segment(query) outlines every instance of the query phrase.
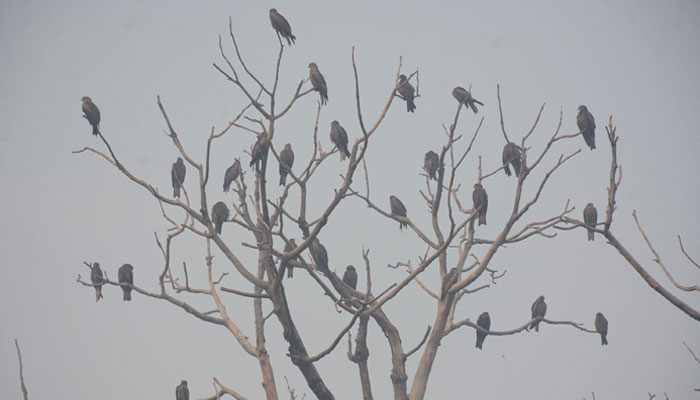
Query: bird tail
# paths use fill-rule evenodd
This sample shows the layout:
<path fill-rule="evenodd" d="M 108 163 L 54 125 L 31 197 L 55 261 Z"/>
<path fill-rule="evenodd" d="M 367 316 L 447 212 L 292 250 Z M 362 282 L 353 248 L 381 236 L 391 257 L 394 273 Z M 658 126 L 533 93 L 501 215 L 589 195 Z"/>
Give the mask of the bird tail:
<path fill-rule="evenodd" d="M 280 175 L 280 180 L 279 185 L 282 186 L 286 185 L 286 173 L 284 173 Z"/>
<path fill-rule="evenodd" d="M 596 149 L 595 142 L 595 131 L 593 130 L 587 130 L 583 132 L 582 133 L 585 141 L 589 148 L 592 150 Z"/>
<path fill-rule="evenodd" d="M 92 133 L 95 137 L 96 136 L 99 134 L 99 130 L 97 125 L 93 125 L 92 129 L 93 127 Z"/>
<path fill-rule="evenodd" d="M 480 104 L 478 105 L 482 106 L 485 104 L 477 100 L 472 98 L 472 101 L 475 103 Z"/>
<path fill-rule="evenodd" d="M 470 106 L 474 113 L 478 113 L 478 110 L 475 104 L 474 103 L 479 101 L 474 100 L 472 101 L 471 101 L 467 104 Z"/>
<path fill-rule="evenodd" d="M 223 191 L 226 192 L 228 192 L 230 188 L 230 183 L 224 183 L 223 187 Z"/>
<path fill-rule="evenodd" d="M 407 100 L 407 111 L 410 112 L 414 112 L 414 111 L 416 108 L 416 106 L 413 100 Z"/>
<path fill-rule="evenodd" d="M 608 345 L 608 341 L 607 340 L 606 335 L 601 335 L 601 345 Z"/>
<path fill-rule="evenodd" d="M 485 225 L 487 224 L 486 219 L 486 214 L 484 212 L 480 212 L 479 217 L 479 221 L 478 225 Z"/>
<path fill-rule="evenodd" d="M 504 172 L 505 172 L 507 176 L 511 176 L 511 172 L 508 164 L 506 163 L 504 166 Z"/>
<path fill-rule="evenodd" d="M 287 36 L 288 45 L 294 44 L 296 39 L 296 38 L 293 34 L 289 34 L 288 38 Z"/>
<path fill-rule="evenodd" d="M 594 231 L 590 230 L 588 230 L 588 241 L 594 241 Z"/>
<path fill-rule="evenodd" d="M 175 185 L 173 189 L 174 189 L 174 193 L 173 196 L 177 198 L 180 198 L 180 187 L 179 185 Z"/>
<path fill-rule="evenodd" d="M 430 174 L 430 178 L 437 181 L 436 171 L 435 173 L 435 171 L 431 171 Z"/>
<path fill-rule="evenodd" d="M 103 298 L 101 291 L 101 286 L 98 286 L 94 289 L 96 289 L 96 302 L 98 302 L 100 298 Z"/>
<path fill-rule="evenodd" d="M 124 290 L 123 293 L 123 301 L 131 301 L 131 290 Z M 130 289 L 129 287 L 128 289 Z"/>
<path fill-rule="evenodd" d="M 485 338 L 485 336 L 483 337 L 477 337 L 476 346 L 478 349 L 482 350 L 482 346 Z"/>
<path fill-rule="evenodd" d="M 521 167 L 520 158 L 516 157 L 513 161 L 512 159 L 512 164 L 516 177 L 519 177 L 520 169 Z"/>
<path fill-rule="evenodd" d="M 323 89 L 319 91 L 320 96 L 322 105 L 326 105 L 328 101 L 328 99 L 327 90 L 323 90 Z"/>
<path fill-rule="evenodd" d="M 217 234 L 221 234 L 222 230 L 223 221 L 219 222 L 218 221 L 215 225 L 215 229 Z"/>
<path fill-rule="evenodd" d="M 287 267 L 287 277 L 289 278 L 293 278 L 293 268 L 292 266 L 288 264 Z"/>

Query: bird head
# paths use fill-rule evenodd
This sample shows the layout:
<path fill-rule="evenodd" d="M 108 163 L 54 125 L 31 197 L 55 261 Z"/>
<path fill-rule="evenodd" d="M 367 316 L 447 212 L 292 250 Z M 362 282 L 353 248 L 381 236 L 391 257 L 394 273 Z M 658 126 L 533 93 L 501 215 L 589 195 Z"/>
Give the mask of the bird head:
<path fill-rule="evenodd" d="M 178 157 L 177 159 L 177 163 L 181 164 L 185 162 L 183 160 L 182 157 Z"/>
<path fill-rule="evenodd" d="M 284 148 L 284 150 L 291 150 L 291 144 L 289 143 L 287 143 Z"/>
<path fill-rule="evenodd" d="M 308 68 L 317 69 L 317 66 L 315 62 L 311 62 L 308 66 Z"/>
<path fill-rule="evenodd" d="M 399 82 L 405 82 L 407 79 L 407 77 L 403 74 L 402 73 L 399 77 Z"/>
<path fill-rule="evenodd" d="M 270 14 L 276 14 L 277 12 L 278 11 L 274 8 L 272 8 L 269 10 Z"/>
<path fill-rule="evenodd" d="M 578 111 L 587 111 L 587 107 L 585 105 L 581 105 L 578 107 Z"/>
<path fill-rule="evenodd" d="M 475 185 L 474 183 L 474 188 L 483 188 L 483 187 L 480 183 L 476 183 Z"/>
<path fill-rule="evenodd" d="M 187 386 L 187 381 L 186 380 L 182 380 L 181 383 L 182 385 Z"/>
<path fill-rule="evenodd" d="M 83 102 L 92 102 L 91 98 L 87 96 L 83 96 L 81 100 Z"/>
<path fill-rule="evenodd" d="M 124 264 L 123 267 L 126 269 L 124 270 L 133 271 L 133 269 L 134 269 L 132 265 L 128 264 Z"/>
<path fill-rule="evenodd" d="M 336 120 L 335 120 L 331 122 L 331 126 L 339 126 L 339 122 Z"/>
<path fill-rule="evenodd" d="M 346 271 L 351 271 L 355 272 L 355 267 L 352 265 L 348 265 L 346 269 L 348 270 Z"/>
<path fill-rule="evenodd" d="M 586 207 L 586 208 L 590 208 L 594 207 L 592 203 L 589 202 Z"/>
<path fill-rule="evenodd" d="M 540 295 L 537 300 L 540 301 L 544 301 L 545 299 L 546 298 L 542 295 Z"/>
<path fill-rule="evenodd" d="M 99 263 L 95 262 L 94 264 L 93 262 L 93 268 L 98 268 L 100 267 Z"/>
<path fill-rule="evenodd" d="M 603 314 L 600 312 L 599 311 L 596 315 L 596 318 L 603 318 Z"/>

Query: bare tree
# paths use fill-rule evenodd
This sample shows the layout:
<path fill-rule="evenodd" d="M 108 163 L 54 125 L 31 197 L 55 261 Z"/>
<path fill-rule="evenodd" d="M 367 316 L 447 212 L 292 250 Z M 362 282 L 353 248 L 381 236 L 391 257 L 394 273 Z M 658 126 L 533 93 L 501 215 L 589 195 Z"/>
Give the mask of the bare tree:
<path fill-rule="evenodd" d="M 315 115 L 311 157 L 300 167 L 288 168 L 288 179 L 279 197 L 273 199 L 267 190 L 277 186 L 274 177 L 270 186 L 268 173 L 280 162 L 279 140 L 275 140 L 277 122 L 285 117 L 292 107 L 304 108 L 299 100 L 315 91 L 307 79 L 300 81 L 293 93 L 279 93 L 280 67 L 285 48 L 281 40 L 272 84 L 266 84 L 244 63 L 230 19 L 228 32 L 237 57 L 232 61 L 219 37 L 219 48 L 225 67 L 214 64 L 214 68 L 239 91 L 247 104 L 222 130 L 210 130 L 204 160 L 197 160 L 185 150 L 160 98 L 156 100 L 168 129 L 165 133 L 190 168 L 194 169 L 197 191 L 191 198 L 183 185 L 184 199 L 167 197 L 119 161 L 118 153 L 100 130 L 97 134 L 108 151 L 87 147 L 75 152 L 91 152 L 104 158 L 133 183 L 140 186 L 158 200 L 163 217 L 171 226 L 163 242 L 157 232 L 154 239 L 163 256 L 163 267 L 157 278 L 159 291 L 148 291 L 136 283 L 128 284 L 138 294 L 168 302 L 200 320 L 225 328 L 242 349 L 258 362 L 266 399 L 279 399 L 277 382 L 266 346 L 266 320 L 273 314 L 283 329 L 282 338 L 289 344 L 288 356 L 304 378 L 312 394 L 322 400 L 335 398 L 315 363 L 335 350 L 347 335 L 349 361 L 357 365 L 364 399 L 373 399 L 367 340 L 370 319 L 374 321 L 388 341 L 392 368 L 390 376 L 394 399 L 425 399 L 429 378 L 442 339 L 461 328 L 470 328 L 488 336 L 503 336 L 523 333 L 534 323 L 570 326 L 582 332 L 596 334 L 595 330 L 573 321 L 532 318 L 506 330 L 490 330 L 460 316 L 456 307 L 465 294 L 488 288 L 506 273 L 491 266 L 495 255 L 505 245 L 517 245 L 535 237 L 556 238 L 555 230 L 587 229 L 587 225 L 571 216 L 575 208 L 567 201 L 560 210 L 537 221 L 528 212 L 545 195 L 548 182 L 571 159 L 580 155 L 581 149 L 568 153 L 555 151 L 563 143 L 577 137 L 581 132 L 562 133 L 563 110 L 559 114 L 558 124 L 541 148 L 530 144 L 544 110 L 543 103 L 527 133 L 515 142 L 520 150 L 521 163 L 512 200 L 512 206 L 494 238 L 482 236 L 475 221 L 481 209 L 463 202 L 458 179 L 469 157 L 478 159 L 477 183 L 487 188 L 490 180 L 502 178 L 507 163 L 491 171 L 482 171 L 482 155 L 478 155 L 474 146 L 484 120 L 469 112 L 462 119 L 463 101 L 454 102 L 454 118 L 444 128 L 435 181 L 427 174 L 421 194 L 431 221 L 429 228 L 416 225 L 410 217 L 421 212 L 395 213 L 371 196 L 370 171 L 364 157 L 375 135 L 389 134 L 380 128 L 396 98 L 405 99 L 399 91 L 412 80 L 416 81 L 415 98 L 419 97 L 418 70 L 404 76 L 403 59 L 399 59 L 393 87 L 373 123 L 365 120 L 362 110 L 359 72 L 353 48 L 351 57 L 357 114 L 361 135 L 353 141 L 334 195 L 323 208 L 313 209 L 307 206 L 312 178 L 336 150 L 324 151 L 318 136 L 321 103 L 311 110 Z M 371 243 L 362 251 L 367 286 L 355 289 L 345 284 L 326 264 L 341 255 L 319 254 L 321 242 L 341 239 L 321 234 L 342 201 L 361 201 L 379 218 L 392 219 L 407 227 L 424 245 L 423 257 L 398 259 L 389 267 L 405 269 L 407 274 L 388 287 L 375 290 L 372 285 Z M 212 207 L 207 196 L 212 187 L 210 165 L 213 142 L 236 129 L 254 136 L 253 173 L 242 172 L 234 179 L 236 200 L 227 204 L 234 210 L 224 223 L 234 224 L 248 232 L 253 243 L 232 243 L 221 238 L 212 219 Z M 346 316 L 347 323 L 318 354 L 310 354 L 294 319 L 285 290 L 286 269 L 305 271 L 339 312 Z M 421 341 L 408 350 L 404 348 L 400 331 L 382 307 L 414 281 L 428 294 L 435 307 L 434 320 Z M 180 277 L 171 256 L 173 240 L 182 234 L 198 238 L 206 249 L 205 267 L 208 281 L 204 287 L 191 287 L 186 263 Z M 615 193 L 620 182 L 616 157 L 617 139 L 611 118 L 607 129 L 612 151 L 608 208 L 602 227 L 588 228 L 605 237 L 637 271 L 643 270 L 609 231 L 615 206 Z M 256 333 L 250 339 L 227 310 L 225 294 L 252 298 Z M 207 312 L 181 300 L 181 292 L 212 298 L 216 308 Z M 640 271 L 652 287 L 697 320 L 697 312 L 682 303 Z M 212 243 L 224 256 L 227 272 L 216 278 L 213 271 Z M 245 398 L 213 378 L 214 399 L 227 395 L 237 399 Z M 224 286 L 225 276 L 235 274 L 250 287 L 248 291 Z M 420 360 L 410 383 L 406 370 L 406 359 L 420 352 Z M 255 249 L 258 263 L 249 266 L 242 261 L 241 249 Z M 439 293 L 424 283 L 421 274 L 435 274 L 441 283 Z M 501 127 L 506 143 L 510 143 L 505 128 L 499 86 L 497 89 Z M 102 286 L 121 286 L 104 271 Z M 293 195 L 298 195 L 298 210 L 286 205 Z M 545 155 L 559 153 L 553 162 L 546 164 Z M 263 304 L 270 304 L 272 314 L 264 316 Z M 181 221 L 172 216 L 178 210 L 185 215 Z M 357 324 L 354 349 L 350 335 Z M 533 178 L 533 171 L 543 171 L 541 179 Z M 96 286 L 79 277 L 77 281 L 86 286 Z M 291 398 L 297 397 L 288 384 Z"/>

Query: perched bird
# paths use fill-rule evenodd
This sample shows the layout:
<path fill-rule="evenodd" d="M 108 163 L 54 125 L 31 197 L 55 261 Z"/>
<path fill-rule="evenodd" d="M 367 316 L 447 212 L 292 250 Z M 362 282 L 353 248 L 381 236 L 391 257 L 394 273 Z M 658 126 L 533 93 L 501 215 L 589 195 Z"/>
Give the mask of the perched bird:
<path fill-rule="evenodd" d="M 237 179 L 241 171 L 241 166 L 240 161 L 237 157 L 233 164 L 226 170 L 224 178 L 223 188 L 224 192 L 228 192 L 232 183 Z"/>
<path fill-rule="evenodd" d="M 460 103 L 465 105 L 466 108 L 472 107 L 471 108 L 475 114 L 478 110 L 475 103 L 483 106 L 484 104 L 477 100 L 472 97 L 470 92 L 463 88 L 458 86 L 454 88 L 452 93 L 454 98 Z"/>
<path fill-rule="evenodd" d="M 512 167 L 517 178 L 520 172 L 521 160 L 521 151 L 519 147 L 513 143 L 509 142 L 503 147 L 502 158 L 502 162 L 504 166 L 504 170 L 507 176 L 511 176 L 511 172 L 509 166 L 509 162 Z"/>
<path fill-rule="evenodd" d="M 441 288 L 441 293 L 440 300 L 444 300 L 448 292 L 449 288 L 453 286 L 457 282 L 458 276 L 458 271 L 456 267 L 450 270 L 445 276 L 442 283 Z"/>
<path fill-rule="evenodd" d="M 284 16 L 278 13 L 276 9 L 272 8 L 269 13 L 272 26 L 276 31 L 279 35 L 286 39 L 289 45 L 294 44 L 296 37 L 292 33 L 290 25 Z"/>
<path fill-rule="evenodd" d="M 474 186 L 473 196 L 474 208 L 475 209 L 479 208 L 478 215 L 478 225 L 487 225 L 486 218 L 488 203 L 488 196 L 484 188 L 480 183 L 476 183 Z"/>
<path fill-rule="evenodd" d="M 437 174 L 439 167 L 439 158 L 438 154 L 431 150 L 426 153 L 424 159 L 424 169 L 429 175 L 430 179 L 437 180 Z"/>
<path fill-rule="evenodd" d="M 407 217 L 406 207 L 404 205 L 396 196 L 391 195 L 390 198 L 391 216 L 396 217 Z M 407 226 L 406 222 L 400 222 L 400 230 Z"/>
<path fill-rule="evenodd" d="M 92 127 L 92 134 L 96 136 L 99 134 L 99 125 L 101 117 L 100 112 L 98 108 L 92 101 L 89 97 L 85 96 L 81 98 L 82 102 L 82 110 L 84 114 L 84 118 L 86 118 Z"/>
<path fill-rule="evenodd" d="M 408 112 L 414 112 L 416 106 L 414 102 L 415 94 L 415 90 L 413 86 L 408 81 L 405 75 L 401 74 L 399 77 L 398 88 L 398 92 L 401 96 L 406 102 Z"/>
<path fill-rule="evenodd" d="M 176 391 L 176 400 L 189 400 L 189 392 L 186 380 L 182 380 L 180 384 L 177 386 Z"/>
<path fill-rule="evenodd" d="M 186 174 L 186 168 L 183 159 L 180 157 L 178 157 L 176 162 L 172 164 L 171 173 L 171 177 L 174 194 L 174 197 L 179 198 L 180 196 L 180 190 L 184 182 Z"/>
<path fill-rule="evenodd" d="M 543 294 L 536 299 L 536 300 L 531 307 L 531 318 L 541 317 L 544 318 L 547 308 Z M 536 321 L 531 324 L 528 329 L 535 329 L 538 333 L 539 329 L 539 325 L 541 321 Z"/>
<path fill-rule="evenodd" d="M 353 289 L 356 289 L 358 277 L 354 266 L 350 265 L 348 265 L 345 272 L 344 273 L 342 280 L 345 284 Z"/>
<path fill-rule="evenodd" d="M 284 186 L 286 183 L 286 178 L 289 172 L 293 165 L 294 161 L 294 153 L 292 149 L 291 144 L 287 143 L 282 151 L 281 150 L 280 157 L 279 171 L 280 175 L 280 185 Z"/>
<path fill-rule="evenodd" d="M 340 154 L 341 161 L 344 161 L 346 156 L 347 157 L 351 156 L 348 150 L 348 137 L 345 129 L 341 126 L 337 120 L 331 122 L 330 138 L 337 148 Z"/>
<path fill-rule="evenodd" d="M 294 239 L 289 239 L 288 243 L 286 244 L 284 249 L 284 253 L 288 253 L 295 249 L 297 245 Z M 287 272 L 287 277 L 289 278 L 293 278 L 293 270 L 294 268 L 292 264 L 288 263 L 286 264 Z"/>
<path fill-rule="evenodd" d="M 118 280 L 120 284 L 123 291 L 123 301 L 131 301 L 131 295 L 132 287 L 127 285 L 133 285 L 133 266 L 129 264 L 123 264 L 118 270 Z"/>
<path fill-rule="evenodd" d="M 601 338 L 601 345 L 608 345 L 607 337 L 608 327 L 608 320 L 604 317 L 602 313 L 598 312 L 595 319 L 595 325 L 596 331 L 600 334 Z"/>
<path fill-rule="evenodd" d="M 104 281 L 103 277 L 103 273 L 98 262 L 94 262 L 91 267 L 91 281 L 94 286 L 96 293 L 96 303 L 101 298 L 103 298 L 102 293 L 102 285 Z"/>
<path fill-rule="evenodd" d="M 326 250 L 324 246 L 320 242 L 318 238 L 314 238 L 314 239 L 309 246 L 309 250 L 313 259 L 316 264 L 317 268 L 324 273 L 328 272 L 328 255 Z"/>
<path fill-rule="evenodd" d="M 578 108 L 577 123 L 578 127 L 581 132 L 584 139 L 589 148 L 592 150 L 596 149 L 595 142 L 595 130 L 596 126 L 595 123 L 594 118 L 585 105 L 580 105 Z"/>
<path fill-rule="evenodd" d="M 584 210 L 583 214 L 584 218 L 584 223 L 591 228 L 595 228 L 597 221 L 597 211 L 592 203 L 588 203 Z M 589 229 L 588 230 L 588 241 L 594 241 L 594 231 Z"/>
<path fill-rule="evenodd" d="M 220 201 L 213 205 L 212 212 L 212 220 L 215 225 L 215 229 L 217 234 L 221 234 L 222 228 L 223 223 L 228 219 L 229 215 L 229 210 L 225 203 Z"/>
<path fill-rule="evenodd" d="M 318 69 L 317 64 L 313 62 L 309 64 L 309 76 L 313 89 L 319 93 L 322 105 L 326 104 L 328 100 L 327 90 L 327 86 L 325 80 L 323 76 Z"/>
<path fill-rule="evenodd" d="M 258 162 L 262 160 L 265 153 L 266 153 L 269 146 L 269 141 L 266 133 L 263 132 L 258 135 L 256 143 L 253 146 L 251 153 L 251 161 L 249 167 L 255 165 L 255 169 L 259 171 L 259 166 Z"/>
<path fill-rule="evenodd" d="M 477 325 L 482 328 L 486 330 L 490 330 L 491 320 L 490 322 L 490 317 L 488 312 L 484 312 L 477 318 Z M 482 349 L 483 342 L 488 334 L 477 329 L 476 334 L 476 348 Z"/>

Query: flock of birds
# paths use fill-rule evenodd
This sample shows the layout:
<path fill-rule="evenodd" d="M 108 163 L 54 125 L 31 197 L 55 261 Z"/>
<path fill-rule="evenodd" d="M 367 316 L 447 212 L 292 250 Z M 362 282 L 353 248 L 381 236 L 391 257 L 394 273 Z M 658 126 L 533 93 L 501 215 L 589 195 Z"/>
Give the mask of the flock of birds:
<path fill-rule="evenodd" d="M 591 150 L 595 150 L 595 120 L 584 104 L 578 107 L 577 124 L 586 144 Z M 511 177 L 511 166 L 517 178 L 521 172 L 522 161 L 521 148 L 509 141 L 503 148 L 502 159 L 505 174 Z M 341 162 L 350 156 L 347 131 L 335 119 L 330 126 L 330 139 L 339 153 Z M 475 183 L 472 196 L 474 207 L 477 213 L 479 226 L 487 224 L 488 195 L 481 183 Z M 309 79 L 314 91 L 318 92 L 322 106 L 328 103 L 327 84 L 316 63 L 312 62 L 308 65 Z M 273 8 L 270 12 L 271 23 L 280 38 L 284 38 L 289 46 L 294 44 L 296 39 L 287 20 Z M 92 127 L 92 135 L 99 135 L 100 111 L 89 96 L 82 97 L 82 112 Z M 279 185 L 286 186 L 286 178 L 294 163 L 294 152 L 288 142 L 279 154 Z M 397 89 L 398 94 L 406 103 L 408 112 L 415 112 L 415 89 L 404 74 L 400 74 Z M 316 237 L 309 246 L 309 251 L 319 271 L 328 273 L 328 252 Z M 269 147 L 269 139 L 263 131 L 258 137 L 251 151 L 251 160 L 249 166 L 258 170 L 261 162 Z M 178 157 L 171 169 L 171 175 L 174 198 L 180 198 L 180 192 L 186 176 L 186 167 L 182 158 Z M 133 282 L 133 266 L 125 264 L 118 269 L 118 279 L 123 291 L 123 301 L 130 301 Z M 469 91 L 460 86 L 453 88 L 452 95 L 458 102 L 474 112 L 478 112 L 477 104 L 483 106 L 482 102 L 473 98 Z M 220 201 L 213 205 L 211 216 L 217 234 L 221 234 L 223 223 L 228 220 L 230 212 L 225 203 Z M 430 179 L 437 181 L 440 163 L 438 154 L 431 150 L 425 154 L 423 168 Z M 393 194 L 390 198 L 391 217 L 397 217 L 401 231 L 406 225 L 407 212 L 405 205 Z M 241 174 L 241 161 L 237 157 L 224 174 L 223 191 L 228 192 L 232 184 Z M 101 292 L 104 281 L 103 274 L 98 262 L 91 265 L 91 279 L 96 291 L 96 301 L 103 297 Z M 592 229 L 597 225 L 597 209 L 589 202 L 583 211 L 584 223 Z M 597 313 L 595 320 L 596 331 L 600 334 L 602 345 L 607 345 L 607 321 L 602 313 Z M 356 289 L 358 276 L 354 266 L 348 265 L 341 280 L 349 287 Z M 531 306 L 532 318 L 544 318 L 547 307 L 542 295 Z M 176 390 L 176 400 L 189 400 L 187 381 L 183 380 Z M 477 319 L 477 325 L 488 332 L 491 324 L 489 313 L 484 311 Z M 476 329 L 476 347 L 481 349 L 487 333 Z M 293 250 L 297 245 L 292 238 L 285 246 L 285 253 Z M 532 323 L 528 329 L 539 330 L 539 320 Z M 588 229 L 588 241 L 594 241 L 594 230 Z M 293 277 L 293 268 L 288 265 L 288 276 Z"/>

